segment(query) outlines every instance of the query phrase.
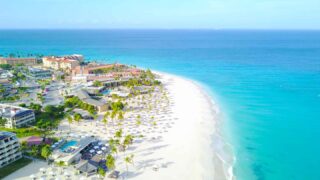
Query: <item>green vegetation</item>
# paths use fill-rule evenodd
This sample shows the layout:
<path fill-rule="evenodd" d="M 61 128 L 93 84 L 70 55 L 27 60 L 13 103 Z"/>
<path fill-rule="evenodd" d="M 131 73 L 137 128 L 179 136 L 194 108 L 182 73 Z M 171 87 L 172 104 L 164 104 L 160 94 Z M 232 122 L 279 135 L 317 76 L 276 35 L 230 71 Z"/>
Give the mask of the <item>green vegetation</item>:
<path fill-rule="evenodd" d="M 126 169 L 128 174 L 128 164 L 133 164 L 133 159 L 134 155 L 132 153 L 130 156 L 126 156 L 124 160 L 124 161 L 126 165 Z"/>
<path fill-rule="evenodd" d="M 41 156 L 47 160 L 49 156 L 50 156 L 52 152 L 50 146 L 48 145 L 46 145 L 42 147 L 41 150 Z"/>
<path fill-rule="evenodd" d="M 16 134 L 18 138 L 26 137 L 31 136 L 39 136 L 43 133 L 41 131 L 36 128 L 31 127 L 27 128 L 12 129 L 1 127 L 0 126 L 0 131 L 5 131 L 12 132 Z"/>
<path fill-rule="evenodd" d="M 63 119 L 65 114 L 64 113 L 64 106 L 55 106 L 49 105 L 45 107 L 43 111 L 39 111 L 36 117 L 36 126 L 43 131 L 44 135 L 46 135 L 51 129 L 56 128 L 59 124 L 61 119 Z"/>
<path fill-rule="evenodd" d="M 98 174 L 103 177 L 104 177 L 106 173 L 104 169 L 99 167 L 98 170 Z"/>
<path fill-rule="evenodd" d="M 55 164 L 61 167 L 66 165 L 65 164 L 63 161 L 62 161 L 60 161 Z"/>
<path fill-rule="evenodd" d="M 2 179 L 12 173 L 13 173 L 18 170 L 32 162 L 32 160 L 26 158 L 22 158 L 6 166 L 1 168 L 0 171 L 0 179 Z"/>
<path fill-rule="evenodd" d="M 9 70 L 13 68 L 12 67 L 10 64 L 0 64 L 0 68 L 5 70 Z"/>
<path fill-rule="evenodd" d="M 124 106 L 124 104 L 120 101 L 116 101 L 118 102 L 111 102 L 111 109 L 114 111 L 118 111 L 123 110 Z"/>
<path fill-rule="evenodd" d="M 19 105 L 22 107 L 26 107 L 30 109 L 34 110 L 36 116 L 41 113 L 42 106 L 39 104 L 31 103 L 29 104 L 31 105 L 27 106 L 25 104 L 21 104 L 25 106 L 23 106 Z"/>
<path fill-rule="evenodd" d="M 127 83 L 126 81 L 125 86 L 129 87 L 129 88 L 133 87 L 142 86 L 146 85 L 144 86 L 160 85 L 161 83 L 160 81 L 156 80 L 147 79 L 143 78 L 137 79 L 139 78 L 134 78 L 130 79 Z"/>
<path fill-rule="evenodd" d="M 114 65 L 113 66 L 105 68 L 102 68 L 94 70 L 93 71 L 94 74 L 106 74 L 112 72 L 119 72 L 125 70 L 123 69 L 127 67 L 124 66 Z"/>
<path fill-rule="evenodd" d="M 98 81 L 94 81 L 93 84 L 93 86 L 98 87 L 99 87 L 103 86 L 102 82 Z"/>
<path fill-rule="evenodd" d="M 32 136 L 40 136 L 49 134 L 52 129 L 57 127 L 60 122 L 60 121 L 64 116 L 64 106 L 59 106 L 55 107 L 50 105 L 45 107 L 43 111 L 41 111 L 41 105 L 31 103 L 29 107 L 24 104 L 20 104 L 20 106 L 29 108 L 34 110 L 36 117 L 36 124 L 35 122 L 36 127 L 28 127 L 15 129 L 11 129 L 2 127 L 0 127 L 0 130 L 5 131 L 16 133 L 19 138 L 23 137 Z"/>
<path fill-rule="evenodd" d="M 4 127 L 7 121 L 7 120 L 1 117 L 0 118 L 0 127 Z"/>
<path fill-rule="evenodd" d="M 0 85 L 0 94 L 4 93 L 6 90 L 6 89 L 1 83 Z"/>
<path fill-rule="evenodd" d="M 82 118 L 81 114 L 77 113 L 75 113 L 73 118 L 75 121 L 79 123 L 79 122 Z"/>
<path fill-rule="evenodd" d="M 37 83 L 41 86 L 45 86 L 50 85 L 51 81 L 52 80 L 46 79 L 40 79 L 42 80 L 37 80 Z"/>
<path fill-rule="evenodd" d="M 69 108 L 73 108 L 77 107 L 83 109 L 83 110 L 87 110 L 90 114 L 95 114 L 96 110 L 95 107 L 89 104 L 85 103 L 78 98 L 79 97 L 74 96 L 70 98 L 66 98 L 64 106 Z"/>
<path fill-rule="evenodd" d="M 112 170 L 115 169 L 115 158 L 111 155 L 113 154 L 108 154 L 106 158 L 106 167 L 107 165 L 108 169 Z"/>
<path fill-rule="evenodd" d="M 15 82 L 19 80 L 26 80 L 26 76 L 19 70 L 18 69 L 14 69 L 13 74 L 14 75 L 11 79 L 12 82 Z"/>
<path fill-rule="evenodd" d="M 15 96 L 10 96 L 1 98 L 0 102 L 1 101 L 4 102 L 14 102 L 19 100 L 20 98 L 20 96 L 18 95 L 13 95 Z"/>
<path fill-rule="evenodd" d="M 43 143 L 39 145 L 32 145 L 31 147 L 26 145 L 21 147 L 23 148 L 21 149 L 26 155 L 41 159 L 46 159 L 50 156 L 51 152 L 50 146 L 46 144 Z"/>

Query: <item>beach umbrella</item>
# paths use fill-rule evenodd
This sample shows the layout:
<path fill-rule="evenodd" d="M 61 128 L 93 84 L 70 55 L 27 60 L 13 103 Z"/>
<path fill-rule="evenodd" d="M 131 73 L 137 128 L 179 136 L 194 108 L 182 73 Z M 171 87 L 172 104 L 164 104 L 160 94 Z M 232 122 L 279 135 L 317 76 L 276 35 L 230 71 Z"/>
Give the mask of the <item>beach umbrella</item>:
<path fill-rule="evenodd" d="M 45 170 L 45 168 L 40 168 L 40 171 L 44 172 Z"/>
<path fill-rule="evenodd" d="M 98 149 L 100 147 L 98 146 L 94 146 L 94 149 Z"/>
<path fill-rule="evenodd" d="M 54 176 L 55 174 L 52 170 L 51 172 L 50 170 L 49 175 Z"/>
<path fill-rule="evenodd" d="M 104 143 L 101 142 L 99 142 L 98 145 L 100 146 Z"/>
<path fill-rule="evenodd" d="M 35 179 L 37 177 L 33 174 L 31 175 L 30 176 L 31 179 Z"/>
<path fill-rule="evenodd" d="M 102 151 L 99 151 L 96 153 L 101 154 L 102 154 Z"/>
<path fill-rule="evenodd" d="M 96 151 L 92 149 L 88 152 L 93 153 Z"/>
<path fill-rule="evenodd" d="M 67 172 L 64 172 L 64 175 L 69 177 L 70 176 L 69 172 L 65 171 Z"/>
<path fill-rule="evenodd" d="M 100 148 L 104 151 L 106 150 L 106 147 L 104 147 Z"/>

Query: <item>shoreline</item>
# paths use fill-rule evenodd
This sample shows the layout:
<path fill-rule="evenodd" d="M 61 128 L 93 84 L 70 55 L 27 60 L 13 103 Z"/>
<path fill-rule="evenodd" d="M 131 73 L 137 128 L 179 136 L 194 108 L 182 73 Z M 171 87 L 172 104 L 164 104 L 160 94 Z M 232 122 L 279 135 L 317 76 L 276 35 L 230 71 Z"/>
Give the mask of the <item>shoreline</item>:
<path fill-rule="evenodd" d="M 153 71 L 160 76 L 160 80 L 162 81 L 170 102 L 167 110 L 160 113 L 154 114 L 159 121 L 157 127 L 154 127 L 156 132 L 146 130 L 143 138 L 134 140 L 134 144 L 129 148 L 125 154 L 119 153 L 117 156 L 116 168 L 121 172 L 120 179 L 131 179 L 146 180 L 151 179 L 160 180 L 164 179 L 177 180 L 193 180 L 197 179 L 208 180 L 216 179 L 221 180 L 233 180 L 232 165 L 232 153 L 229 153 L 226 147 L 227 145 L 224 141 L 219 131 L 220 121 L 219 117 L 220 111 L 217 105 L 201 85 L 195 81 L 183 77 L 161 72 Z M 101 123 L 81 122 L 70 126 L 73 132 L 81 131 L 85 131 L 89 133 L 95 131 L 94 135 L 98 138 L 108 140 L 106 132 L 104 130 L 106 126 Z M 4 179 L 28 179 L 31 174 L 37 172 L 39 168 L 35 169 L 36 165 L 32 164 L 19 170 Z M 122 160 L 125 156 L 130 154 L 134 154 L 134 165 L 130 165 L 128 170 Z M 69 131 L 69 126 L 67 120 L 61 123 L 59 130 Z M 147 121 L 152 114 L 145 112 L 141 112 Z M 138 114 L 133 112 L 128 118 L 129 121 Z M 138 128 L 140 132 L 142 128 Z"/>
<path fill-rule="evenodd" d="M 177 81 L 182 81 L 192 87 L 198 90 L 201 97 L 196 97 L 204 100 L 203 105 L 205 107 L 209 110 L 204 112 L 207 112 L 207 117 L 203 116 L 200 118 L 200 122 L 201 126 L 198 127 L 202 138 L 206 138 L 206 142 L 203 142 L 199 145 L 203 147 L 201 154 L 212 154 L 210 156 L 213 162 L 208 162 L 204 159 L 200 160 L 207 163 L 204 164 L 209 165 L 209 167 L 202 165 L 202 168 L 209 172 L 214 169 L 215 174 L 211 177 L 215 177 L 212 179 L 226 179 L 230 180 L 235 179 L 233 172 L 233 164 L 235 160 L 231 147 L 224 139 L 220 131 L 221 125 L 220 109 L 216 103 L 203 86 L 197 81 L 180 76 L 172 74 L 156 71 L 156 73 L 164 77 L 170 77 Z M 210 146 L 209 147 L 207 142 L 210 142 Z M 203 179 L 210 179 L 210 175 L 209 177 Z"/>

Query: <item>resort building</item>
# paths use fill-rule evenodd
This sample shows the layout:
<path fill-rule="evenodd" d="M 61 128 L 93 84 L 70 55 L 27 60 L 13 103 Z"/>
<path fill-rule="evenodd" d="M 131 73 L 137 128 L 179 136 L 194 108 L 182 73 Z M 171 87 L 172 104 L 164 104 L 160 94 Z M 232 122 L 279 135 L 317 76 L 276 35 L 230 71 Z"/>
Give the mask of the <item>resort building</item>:
<path fill-rule="evenodd" d="M 113 77 L 117 76 L 121 77 L 134 76 L 140 75 L 140 70 L 135 68 L 131 68 L 125 65 L 121 64 L 101 64 L 91 63 L 85 66 L 78 66 L 73 69 L 72 70 L 72 74 L 73 76 L 82 75 L 107 75 Z"/>
<path fill-rule="evenodd" d="M 0 168 L 1 168 L 21 158 L 22 157 L 22 153 L 20 151 L 20 145 L 16 136 L 14 133 L 8 132 L 0 131 Z"/>
<path fill-rule="evenodd" d="M 79 61 L 80 63 L 83 62 L 84 58 L 83 55 L 75 54 L 71 55 L 67 55 L 61 56 L 63 58 L 75 60 Z"/>
<path fill-rule="evenodd" d="M 139 69 L 133 68 L 120 64 L 98 64 L 92 63 L 85 66 L 78 66 L 72 69 L 72 82 L 76 83 L 94 81 L 102 81 L 100 82 L 108 81 L 112 81 L 116 79 L 118 80 L 129 79 L 136 76 L 139 76 L 141 72 Z"/>
<path fill-rule="evenodd" d="M 57 70 L 60 70 L 71 71 L 71 69 L 75 68 L 75 67 L 80 65 L 80 62 L 77 60 L 73 59 L 69 59 L 65 57 L 60 57 L 50 56 L 48 57 L 43 57 L 42 62 L 43 60 L 43 66 L 49 68 Z"/>
<path fill-rule="evenodd" d="M 35 121 L 35 116 L 33 111 L 29 109 L 11 105 L 5 104 L 0 104 L 0 117 L 6 120 L 5 125 L 6 128 L 18 128 L 26 126 Z"/>
<path fill-rule="evenodd" d="M 66 141 L 53 151 L 51 158 L 52 159 L 56 162 L 64 162 L 64 164 L 69 165 L 72 163 L 80 161 L 82 155 L 81 152 L 86 148 L 92 144 L 95 140 L 94 138 L 90 137 L 85 137 L 78 140 L 72 140 Z"/>
<path fill-rule="evenodd" d="M 38 64 L 37 63 L 37 59 L 35 58 L 4 58 L 0 57 L 0 64 L 9 64 L 13 66 L 15 65 L 22 64 L 30 66 Z"/>
<path fill-rule="evenodd" d="M 8 79 L 4 78 L 0 78 L 0 97 L 3 97 L 9 95 L 9 92 L 12 90 L 13 86 L 12 84 Z"/>
<path fill-rule="evenodd" d="M 73 75 L 77 75 L 82 74 L 80 75 L 97 74 L 107 74 L 109 70 L 110 71 L 113 70 L 117 68 L 123 68 L 127 66 L 120 64 L 101 64 L 91 63 L 85 66 L 79 66 L 71 70 Z"/>
<path fill-rule="evenodd" d="M 29 71 L 28 75 L 35 79 L 51 79 L 52 77 L 52 72 L 49 70 L 42 69 L 38 68 L 33 68 L 29 67 Z"/>
<path fill-rule="evenodd" d="M 53 140 L 49 138 L 45 138 L 37 136 L 32 136 L 28 138 L 27 138 L 26 142 L 28 146 L 38 145 L 43 144 L 52 144 Z"/>
<path fill-rule="evenodd" d="M 107 111 L 109 106 L 108 105 L 108 104 L 102 102 L 94 99 L 90 97 L 90 95 L 84 90 L 78 90 L 75 95 L 81 100 L 84 102 L 93 106 L 97 109 L 98 112 L 102 112 Z"/>

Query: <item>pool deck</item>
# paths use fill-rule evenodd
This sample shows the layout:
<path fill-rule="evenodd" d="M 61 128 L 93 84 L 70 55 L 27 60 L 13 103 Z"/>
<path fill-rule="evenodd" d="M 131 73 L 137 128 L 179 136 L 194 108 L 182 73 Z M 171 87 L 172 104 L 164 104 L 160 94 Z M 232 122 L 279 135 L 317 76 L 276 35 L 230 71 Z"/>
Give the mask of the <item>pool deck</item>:
<path fill-rule="evenodd" d="M 55 162 L 60 162 L 62 161 L 67 165 L 71 164 L 74 161 L 78 158 L 81 157 L 80 151 L 81 151 L 85 148 L 90 144 L 95 141 L 95 139 L 91 137 L 85 137 L 87 138 L 80 139 L 77 143 L 75 147 L 76 147 L 76 150 L 72 152 L 69 153 L 63 152 L 62 153 L 60 149 L 55 150 L 52 156 Z"/>

